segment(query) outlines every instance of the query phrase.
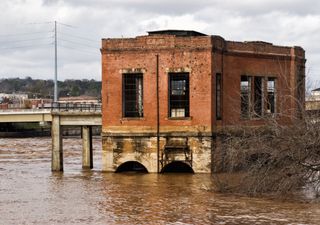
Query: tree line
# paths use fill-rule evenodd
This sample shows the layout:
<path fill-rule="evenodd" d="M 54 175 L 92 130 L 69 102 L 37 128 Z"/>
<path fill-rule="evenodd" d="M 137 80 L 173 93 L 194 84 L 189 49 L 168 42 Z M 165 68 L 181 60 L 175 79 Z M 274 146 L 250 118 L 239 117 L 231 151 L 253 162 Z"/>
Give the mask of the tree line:
<path fill-rule="evenodd" d="M 52 98 L 53 96 L 54 84 L 53 80 L 33 79 L 30 77 L 23 78 L 25 79 L 17 78 L 0 79 L 0 92 L 9 94 L 14 93 L 21 93 L 28 94 L 28 98 Z M 86 95 L 89 96 L 93 96 L 101 98 L 101 82 L 91 79 L 92 80 L 84 79 L 80 80 L 72 79 L 67 79 L 63 81 L 58 81 L 59 97 L 76 96 Z"/>

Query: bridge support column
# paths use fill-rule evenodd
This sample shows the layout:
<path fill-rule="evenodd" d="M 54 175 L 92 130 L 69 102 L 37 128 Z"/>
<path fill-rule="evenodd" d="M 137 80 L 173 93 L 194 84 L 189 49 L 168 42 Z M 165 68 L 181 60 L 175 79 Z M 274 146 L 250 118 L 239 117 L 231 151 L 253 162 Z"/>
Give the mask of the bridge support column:
<path fill-rule="evenodd" d="M 60 124 L 60 116 L 56 115 L 55 115 L 53 116 L 52 117 L 52 126 L 51 130 L 52 142 L 52 166 L 51 164 L 52 171 L 63 171 L 63 147 L 62 136 L 62 132 Z"/>
<path fill-rule="evenodd" d="M 83 145 L 82 156 L 82 168 L 86 169 L 93 168 L 93 160 L 92 141 L 92 127 L 90 126 L 82 126 L 82 141 Z"/>

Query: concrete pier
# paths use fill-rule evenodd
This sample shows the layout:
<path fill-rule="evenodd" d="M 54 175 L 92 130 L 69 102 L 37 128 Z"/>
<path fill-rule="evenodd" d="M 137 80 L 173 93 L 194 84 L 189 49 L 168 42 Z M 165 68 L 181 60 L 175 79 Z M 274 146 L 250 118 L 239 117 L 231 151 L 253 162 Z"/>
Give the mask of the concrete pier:
<path fill-rule="evenodd" d="M 63 143 L 62 126 L 81 126 L 82 128 L 83 139 L 82 160 L 82 168 L 93 168 L 92 130 L 92 126 L 101 126 L 102 122 L 101 113 L 101 104 L 83 103 L 78 104 L 76 103 L 60 103 L 56 102 L 52 104 L 51 109 L 33 109 L 27 110 L 23 109 L 19 110 L 12 110 L 0 111 L 0 123 L 33 122 L 38 122 L 42 123 L 46 122 L 51 123 L 52 149 L 51 171 L 63 171 Z"/>
<path fill-rule="evenodd" d="M 101 126 L 101 112 L 53 112 L 52 115 L 52 151 L 52 171 L 63 171 L 63 157 L 62 126 L 81 126 L 82 134 L 82 142 L 83 146 L 82 151 L 82 168 L 87 169 L 93 169 L 93 159 L 92 136 L 92 126 Z"/>
<path fill-rule="evenodd" d="M 92 127 L 90 126 L 82 126 L 82 142 L 83 146 L 82 153 L 82 168 L 86 169 L 90 169 L 93 168 L 93 160 L 92 141 Z"/>
<path fill-rule="evenodd" d="M 60 123 L 60 117 L 58 116 L 54 116 L 52 119 L 52 163 L 51 161 L 52 165 L 51 164 L 52 171 L 63 171 L 63 150 L 62 135 Z"/>

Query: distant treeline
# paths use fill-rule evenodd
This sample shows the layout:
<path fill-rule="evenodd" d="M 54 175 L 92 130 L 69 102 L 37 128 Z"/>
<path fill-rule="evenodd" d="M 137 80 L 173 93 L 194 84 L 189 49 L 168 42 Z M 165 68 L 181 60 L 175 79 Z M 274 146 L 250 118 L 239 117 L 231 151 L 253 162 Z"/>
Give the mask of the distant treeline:
<path fill-rule="evenodd" d="M 53 94 L 54 84 L 53 80 L 32 79 L 31 77 L 27 77 L 24 79 L 18 78 L 0 79 L 0 93 L 9 93 L 7 94 L 16 93 L 23 93 L 28 94 L 29 98 L 52 98 Z M 79 80 L 68 79 L 64 81 L 58 81 L 59 97 L 76 96 L 84 95 L 91 96 L 95 96 L 101 99 L 101 82 L 93 80 L 94 79 L 88 80 L 87 79 Z"/>

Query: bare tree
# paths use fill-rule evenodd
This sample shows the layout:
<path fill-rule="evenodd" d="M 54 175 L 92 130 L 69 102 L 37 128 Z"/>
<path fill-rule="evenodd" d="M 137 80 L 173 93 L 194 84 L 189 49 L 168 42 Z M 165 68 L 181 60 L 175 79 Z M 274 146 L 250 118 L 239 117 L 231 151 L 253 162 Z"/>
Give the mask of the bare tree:
<path fill-rule="evenodd" d="M 280 194 L 298 190 L 307 186 L 313 187 L 319 196 L 320 190 L 320 126 L 319 115 L 305 115 L 303 119 L 296 120 L 291 126 L 283 126 L 279 124 L 274 120 L 270 119 L 266 126 L 258 128 L 239 128 L 236 130 L 224 129 L 217 141 L 217 149 L 220 149 L 214 155 L 214 164 L 221 166 L 214 169 L 219 173 L 214 174 L 218 191 L 227 191 L 243 193 L 250 195 L 256 195 L 266 193 L 276 193 Z M 225 174 L 232 174 L 232 179 Z"/>
<path fill-rule="evenodd" d="M 245 124 L 246 119 L 241 121 L 242 126 L 227 126 L 223 127 L 221 132 L 217 134 L 215 150 L 213 156 L 214 176 L 217 190 L 224 192 L 236 192 L 251 195 L 258 195 L 266 193 L 272 193 L 281 194 L 298 190 L 308 187 L 312 187 L 319 197 L 320 191 L 320 110 L 315 111 L 311 114 L 305 113 L 304 96 L 305 86 L 304 67 L 299 67 L 296 83 L 293 87 L 289 80 L 289 72 L 287 62 L 279 63 L 279 69 L 277 79 L 282 81 L 282 89 L 278 89 L 275 97 L 278 109 L 273 114 L 263 113 L 256 113 L 256 109 L 255 102 L 249 100 L 248 108 L 248 124 Z M 250 118 L 264 121 L 265 126 L 254 127 L 250 125 Z M 266 96 L 262 94 L 260 97 L 265 104 Z M 288 122 L 280 123 L 281 118 Z M 229 100 L 231 103 L 234 96 L 231 96 Z M 238 95 L 242 98 L 240 89 Z M 292 107 L 287 107 L 288 101 Z M 247 86 L 251 87 L 249 80 Z M 234 114 L 240 114 L 236 110 Z M 236 120 L 233 124 L 239 124 Z M 310 82 L 306 85 L 310 87 Z"/>

